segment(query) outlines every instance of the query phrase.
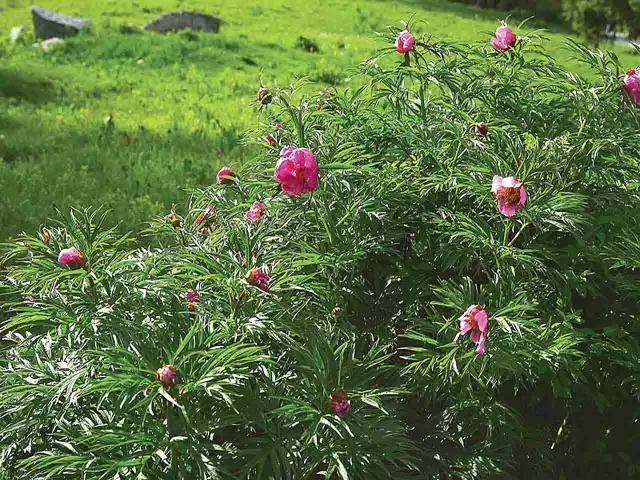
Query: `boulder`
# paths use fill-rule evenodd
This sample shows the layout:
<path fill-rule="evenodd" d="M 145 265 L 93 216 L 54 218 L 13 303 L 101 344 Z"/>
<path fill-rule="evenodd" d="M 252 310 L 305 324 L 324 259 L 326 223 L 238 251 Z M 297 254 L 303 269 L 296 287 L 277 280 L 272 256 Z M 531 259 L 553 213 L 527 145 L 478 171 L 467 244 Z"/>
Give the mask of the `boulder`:
<path fill-rule="evenodd" d="M 10 33 L 9 38 L 10 43 L 14 44 L 19 43 L 23 43 L 25 40 L 24 36 L 26 31 L 27 31 L 26 27 L 22 26 L 16 26 L 11 29 Z"/>
<path fill-rule="evenodd" d="M 145 26 L 145 30 L 154 31 L 160 33 L 164 33 L 188 29 L 196 31 L 215 32 L 219 32 L 220 19 L 211 15 L 195 12 L 178 11 L 164 14 L 149 23 Z"/>
<path fill-rule="evenodd" d="M 35 6 L 31 9 L 35 35 L 36 37 L 41 39 L 60 38 L 77 34 L 81 31 L 91 29 L 91 21 L 85 18 L 68 16 Z"/>

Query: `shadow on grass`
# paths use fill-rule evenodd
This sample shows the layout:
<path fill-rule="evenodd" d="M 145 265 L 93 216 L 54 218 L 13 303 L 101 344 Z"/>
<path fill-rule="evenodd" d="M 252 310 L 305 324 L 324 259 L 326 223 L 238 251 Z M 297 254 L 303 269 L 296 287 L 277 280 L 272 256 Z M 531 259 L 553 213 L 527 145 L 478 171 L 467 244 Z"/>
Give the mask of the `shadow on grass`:
<path fill-rule="evenodd" d="M 25 70 L 19 71 L 14 69 L 0 68 L 0 98 L 4 97 L 19 100 L 25 101 L 36 104 L 40 104 L 47 103 L 55 97 L 54 84 L 51 80 L 44 77 L 31 71 Z"/>

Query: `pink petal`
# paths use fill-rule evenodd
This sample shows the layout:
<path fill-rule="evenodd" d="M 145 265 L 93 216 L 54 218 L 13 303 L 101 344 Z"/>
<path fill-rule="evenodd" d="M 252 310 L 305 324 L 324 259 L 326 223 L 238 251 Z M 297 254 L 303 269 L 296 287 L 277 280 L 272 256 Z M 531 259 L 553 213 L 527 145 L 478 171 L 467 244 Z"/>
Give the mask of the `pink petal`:
<path fill-rule="evenodd" d="M 485 353 L 485 351 L 486 335 L 482 335 L 478 343 L 477 342 L 477 347 L 475 351 L 477 354 L 481 355 Z"/>
<path fill-rule="evenodd" d="M 504 215 L 508 217 L 511 217 L 515 215 L 520 207 L 520 204 L 511 205 L 507 203 L 504 199 L 500 198 L 498 200 L 498 208 L 500 212 Z"/>
<path fill-rule="evenodd" d="M 474 329 L 471 333 L 470 337 L 471 341 L 472 341 L 477 344 L 481 341 L 482 335 L 482 334 L 479 329 Z"/>
<path fill-rule="evenodd" d="M 520 189 L 520 199 L 519 203 L 521 207 L 523 205 L 526 203 L 527 199 L 527 193 L 524 186 L 521 186 Z"/>
<path fill-rule="evenodd" d="M 511 175 L 510 177 L 507 177 L 503 178 L 502 186 L 504 187 L 511 188 L 516 188 L 520 186 L 521 182 Z"/>
<path fill-rule="evenodd" d="M 502 188 L 503 177 L 499 176 L 500 175 L 495 175 L 493 178 L 492 183 L 492 187 L 491 192 L 495 194 L 498 190 L 501 186 Z"/>
<path fill-rule="evenodd" d="M 475 318 L 478 324 L 478 327 L 481 332 L 485 332 L 487 331 L 488 323 L 488 316 L 486 311 L 484 310 L 480 310 L 475 316 Z"/>

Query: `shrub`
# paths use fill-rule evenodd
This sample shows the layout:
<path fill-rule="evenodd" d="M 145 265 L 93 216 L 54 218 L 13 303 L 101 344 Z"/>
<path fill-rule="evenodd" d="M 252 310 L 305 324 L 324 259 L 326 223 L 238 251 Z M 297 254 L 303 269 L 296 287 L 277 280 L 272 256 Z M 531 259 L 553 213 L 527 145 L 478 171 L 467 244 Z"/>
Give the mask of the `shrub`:
<path fill-rule="evenodd" d="M 391 36 L 380 55 L 362 65 L 364 87 L 325 95 L 320 110 L 294 92 L 268 88 L 272 104 L 262 106 L 265 153 L 238 168 L 221 183 L 193 193 L 185 207 L 150 225 L 153 247 L 137 248 L 132 240 L 103 227 L 105 215 L 76 209 L 54 226 L 5 246 L 0 394 L 0 459 L 10 478 L 261 478 L 385 479 L 390 478 L 633 478 L 638 475 L 640 356 L 638 317 L 640 252 L 638 172 L 638 109 L 623 94 L 621 68 L 615 57 L 570 43 L 566 46 L 599 74 L 594 83 L 565 70 L 544 54 L 537 37 L 523 35 L 508 51 L 445 44 L 419 38 L 407 55 L 396 54 Z M 59 251 L 75 246 L 72 263 L 57 264 Z M 476 343 L 488 332 L 485 354 L 476 353 Z M 472 331 L 456 340 L 461 318 Z M 494 175 L 506 177 L 491 193 Z"/>

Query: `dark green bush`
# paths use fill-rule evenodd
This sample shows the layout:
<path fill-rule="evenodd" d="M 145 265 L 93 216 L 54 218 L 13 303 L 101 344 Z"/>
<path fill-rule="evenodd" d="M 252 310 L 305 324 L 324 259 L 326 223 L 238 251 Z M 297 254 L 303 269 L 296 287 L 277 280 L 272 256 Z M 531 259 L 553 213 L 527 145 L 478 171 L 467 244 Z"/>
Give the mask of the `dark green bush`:
<path fill-rule="evenodd" d="M 624 102 L 620 66 L 613 56 L 571 44 L 566 46 L 598 73 L 595 83 L 573 74 L 546 57 L 538 39 L 521 33 L 517 46 L 506 53 L 421 40 L 406 58 L 389 49 L 362 65 L 364 88 L 325 95 L 320 109 L 295 93 L 271 88 L 273 103 L 263 109 L 262 135 L 270 132 L 276 144 L 217 185 L 193 193 L 187 205 L 168 219 L 159 219 L 148 228 L 154 247 L 143 249 L 102 226 L 103 216 L 76 210 L 38 237 L 28 235 L 5 247 L 0 378 L 0 463 L 9 479 L 177 478 L 328 479 L 638 478 L 639 447 L 640 339 L 639 108 Z M 272 176 L 280 146 L 301 145 L 315 152 L 321 171 L 316 191 L 293 197 L 280 192 Z M 486 354 L 478 356 L 467 336 L 454 343 L 460 315 L 472 304 L 483 304 L 490 315 Z M 512 218 L 499 214 L 491 188 L 493 175 L 514 175 L 523 181 L 530 198 Z M 55 262 L 60 250 L 73 246 L 84 252 L 87 268 L 72 270 Z M 246 273 L 265 266 L 271 276 L 270 293 L 249 285 Z M 176 384 L 163 387 L 153 373 L 165 364 L 176 367 Z M 256 199 L 266 204 L 266 215 L 253 223 L 244 214 Z M 351 407 L 347 415 L 334 415 L 330 398 L 341 399 L 345 391 Z M 198 299 L 185 299 L 186 289 L 197 289 Z M 487 136 L 476 133 L 480 121 L 488 125 Z"/>

